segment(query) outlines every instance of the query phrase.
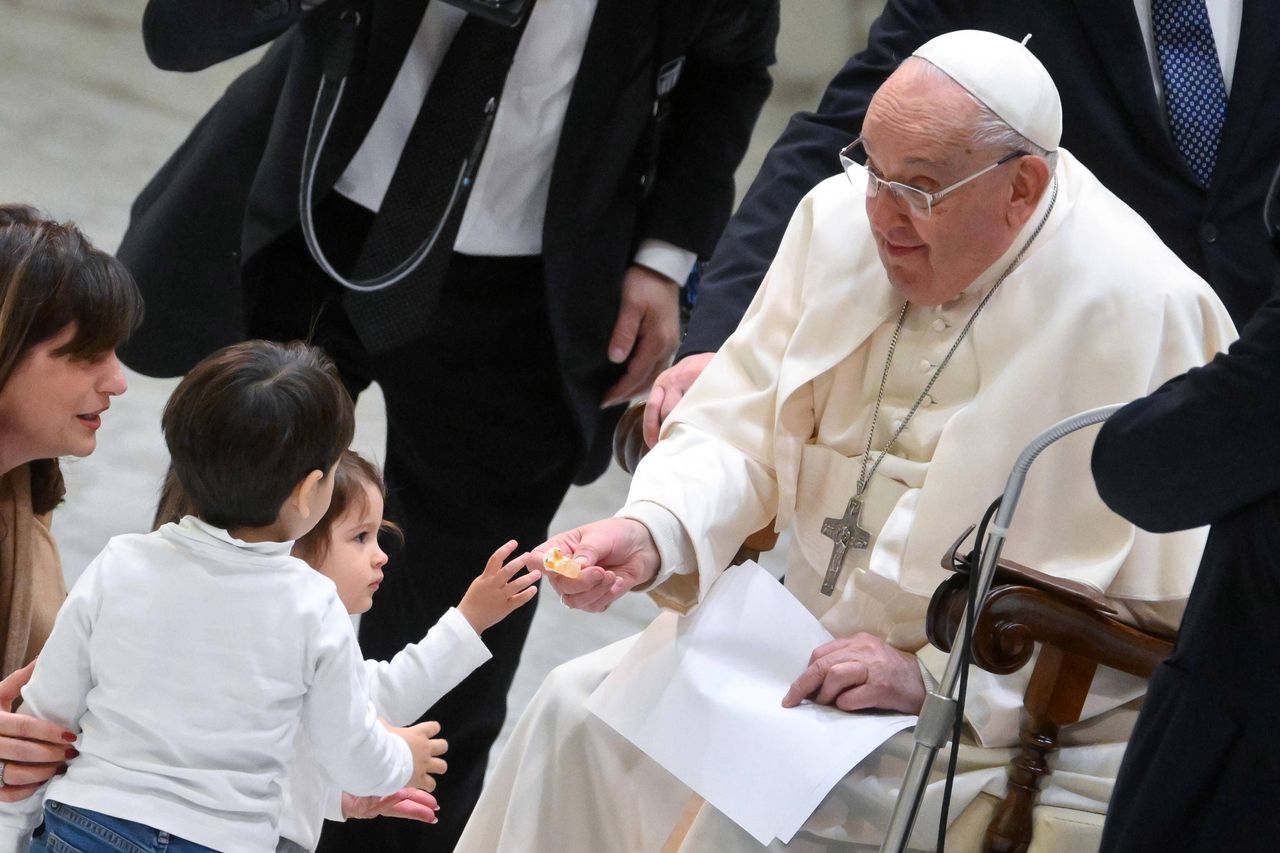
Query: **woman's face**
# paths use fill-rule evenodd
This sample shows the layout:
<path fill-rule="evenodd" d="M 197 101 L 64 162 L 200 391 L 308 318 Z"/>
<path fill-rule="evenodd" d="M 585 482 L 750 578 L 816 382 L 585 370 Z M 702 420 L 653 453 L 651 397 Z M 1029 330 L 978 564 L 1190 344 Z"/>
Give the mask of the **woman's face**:
<path fill-rule="evenodd" d="M 109 408 L 110 398 L 123 393 L 128 388 L 122 367 L 112 350 L 90 360 L 54 353 L 72 339 L 77 329 L 70 325 L 53 338 L 31 347 L 0 392 L 0 442 L 3 446 L 3 471 L 35 459 L 89 455 L 96 448 L 96 433 L 101 424 L 101 416 Z"/>

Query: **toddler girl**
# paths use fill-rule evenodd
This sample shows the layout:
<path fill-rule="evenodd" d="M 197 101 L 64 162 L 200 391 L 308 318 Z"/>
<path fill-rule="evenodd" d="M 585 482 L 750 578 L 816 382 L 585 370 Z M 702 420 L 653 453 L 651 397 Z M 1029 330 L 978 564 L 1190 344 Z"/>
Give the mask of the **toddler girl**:
<path fill-rule="evenodd" d="M 370 697 L 380 716 L 393 725 L 410 724 L 491 655 L 478 635 L 535 596 L 538 571 L 514 577 L 520 567 L 519 560 L 503 563 L 517 545 L 510 540 L 492 555 L 457 607 L 449 610 L 421 641 L 405 648 L 389 662 L 364 661 Z M 382 578 L 387 557 L 378 544 L 379 531 L 399 532 L 383 518 L 385 487 L 376 467 L 349 449 L 341 457 L 335 473 L 333 496 L 328 511 L 308 534 L 296 542 L 293 552 L 335 583 L 340 599 L 351 615 L 367 612 Z M 355 797 L 344 793 L 318 768 L 306 730 L 301 730 L 296 740 L 298 759 L 288 775 L 286 806 L 282 819 L 279 853 L 314 850 L 324 818 L 339 819 L 385 815 L 435 822 L 435 799 L 411 787 L 389 797 Z"/>

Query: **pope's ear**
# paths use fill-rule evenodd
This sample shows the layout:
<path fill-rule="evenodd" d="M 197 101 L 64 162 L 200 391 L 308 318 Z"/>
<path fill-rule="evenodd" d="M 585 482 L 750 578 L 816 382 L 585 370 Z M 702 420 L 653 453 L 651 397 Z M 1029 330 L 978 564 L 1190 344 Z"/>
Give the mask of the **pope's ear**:
<path fill-rule="evenodd" d="M 1018 167 L 1012 182 L 1009 213 L 1010 224 L 1021 225 L 1032 213 L 1048 187 L 1052 177 L 1052 173 L 1046 158 L 1032 155 L 1018 158 Z"/>

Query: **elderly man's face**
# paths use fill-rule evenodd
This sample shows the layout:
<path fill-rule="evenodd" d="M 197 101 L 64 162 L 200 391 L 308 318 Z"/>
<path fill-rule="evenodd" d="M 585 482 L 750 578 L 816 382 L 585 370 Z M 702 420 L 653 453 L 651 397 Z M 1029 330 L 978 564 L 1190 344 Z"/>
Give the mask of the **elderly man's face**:
<path fill-rule="evenodd" d="M 1026 217 L 1018 214 L 1013 183 L 1020 161 L 1016 159 L 963 186 L 934 206 L 931 217 L 922 218 L 889 190 L 867 199 L 866 207 L 879 255 L 892 284 L 914 304 L 935 305 L 950 301 L 1005 252 Z M 979 108 L 956 83 L 920 72 L 921 60 L 908 61 L 886 81 L 869 105 L 862 136 L 869 171 L 884 179 L 902 183 L 934 193 L 986 167 L 1008 152 L 974 147 L 968 139 Z"/>

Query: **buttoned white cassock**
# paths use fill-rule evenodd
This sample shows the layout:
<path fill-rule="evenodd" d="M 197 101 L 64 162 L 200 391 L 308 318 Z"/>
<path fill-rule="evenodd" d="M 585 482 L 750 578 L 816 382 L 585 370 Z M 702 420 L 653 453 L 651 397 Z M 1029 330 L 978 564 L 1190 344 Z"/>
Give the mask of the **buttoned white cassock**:
<path fill-rule="evenodd" d="M 785 585 L 839 637 L 866 629 L 917 655 L 938 676 L 946 657 L 923 642 L 927 600 L 944 575 L 938 560 L 957 535 L 1000 493 L 1018 451 L 1047 426 L 1082 409 L 1136 398 L 1225 347 L 1236 333 L 1208 286 L 1180 263 L 1142 221 L 1064 150 L 1056 171 L 1059 195 L 1039 237 L 987 306 L 937 385 L 937 405 L 923 409 L 868 488 L 865 524 L 875 536 L 868 558 L 849 557 L 834 597 L 818 593 L 832 543 L 819 532 L 823 518 L 840 515 L 853 491 L 887 342 L 902 302 L 887 280 L 871 239 L 860 186 L 850 187 L 842 175 L 824 182 L 801 202 L 763 286 L 741 324 L 664 426 L 664 438 L 639 467 L 623 514 L 648 524 L 667 566 L 682 565 L 694 571 L 669 577 L 649 592 L 660 604 L 691 607 L 721 572 L 744 537 L 776 516 L 779 527 L 794 530 Z M 519 724 L 459 849 L 658 849 L 682 810 L 682 786 L 577 707 L 623 651 L 620 643 L 554 672 Z M 1204 531 L 1158 537 L 1139 531 L 1104 508 L 1088 475 L 1089 435 L 1065 439 L 1040 458 L 1026 486 L 1004 554 L 1011 559 L 1097 587 L 1137 621 L 1176 625 L 1202 549 Z M 1040 802 L 1103 811 L 1143 684 L 1105 670 L 1097 677 L 1081 724 L 1069 728 Z M 958 813 L 984 789 L 1001 794 L 1027 671 L 1000 678 L 973 671 L 966 717 L 976 741 L 964 748 L 952 813 Z M 1036 227 L 1048 203 L 1049 192 L 1003 258 L 970 286 L 959 304 L 936 312 L 915 306 L 899 346 L 876 446 L 928 379 L 917 365 L 945 351 L 971 309 Z M 911 742 L 907 733 L 892 740 L 836 788 L 805 827 L 827 838 L 875 843 L 884 827 Z M 756 849 L 749 837 L 705 806 L 679 850 Z M 936 821 L 939 786 L 933 785 L 917 827 Z M 950 324 L 950 335 L 932 329 L 935 318 Z"/>

